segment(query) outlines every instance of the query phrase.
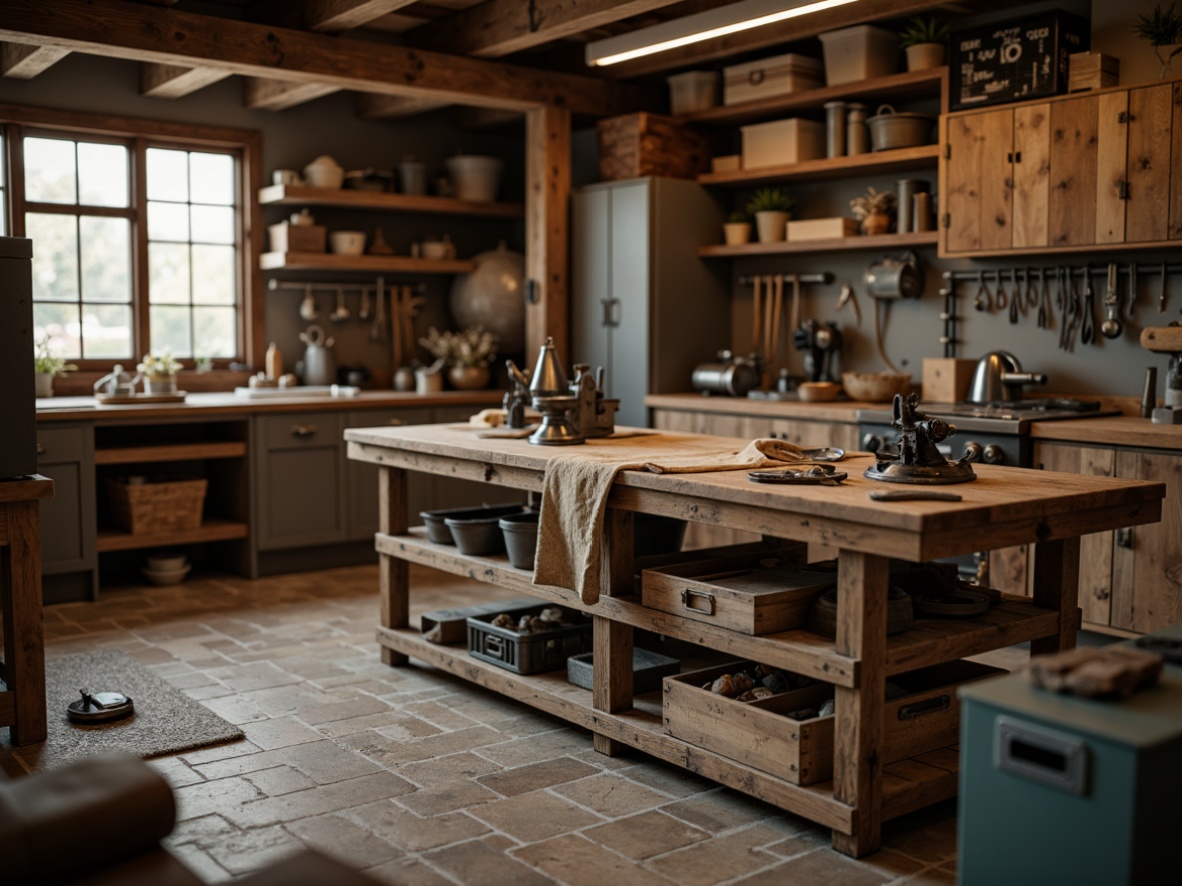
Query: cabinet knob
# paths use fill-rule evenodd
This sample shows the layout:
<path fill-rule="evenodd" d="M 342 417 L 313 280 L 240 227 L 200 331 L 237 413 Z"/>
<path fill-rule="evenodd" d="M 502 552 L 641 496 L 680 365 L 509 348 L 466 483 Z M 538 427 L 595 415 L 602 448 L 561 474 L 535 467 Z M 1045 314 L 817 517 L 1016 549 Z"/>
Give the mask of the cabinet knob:
<path fill-rule="evenodd" d="M 317 427 L 314 425 L 296 425 L 291 428 L 291 432 L 293 436 L 302 438 L 311 437 L 317 433 Z"/>
<path fill-rule="evenodd" d="M 1116 545 L 1122 548 L 1129 549 L 1133 549 L 1133 529 L 1129 526 L 1116 531 L 1115 536 Z"/>
<path fill-rule="evenodd" d="M 37 441 L 36 446 L 36 455 L 45 455 L 48 451 L 47 447 L 40 441 Z"/>

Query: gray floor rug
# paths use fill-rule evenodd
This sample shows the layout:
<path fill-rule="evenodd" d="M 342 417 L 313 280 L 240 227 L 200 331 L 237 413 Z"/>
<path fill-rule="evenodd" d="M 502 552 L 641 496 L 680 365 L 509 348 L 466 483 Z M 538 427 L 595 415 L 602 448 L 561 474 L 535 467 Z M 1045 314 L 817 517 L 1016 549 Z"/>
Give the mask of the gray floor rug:
<path fill-rule="evenodd" d="M 46 661 L 49 736 L 45 742 L 13 749 L 13 754 L 28 771 L 53 769 L 79 758 L 106 751 L 122 751 L 144 757 L 163 755 L 244 738 L 241 730 L 173 687 L 122 652 L 107 650 L 67 656 Z M 66 705 L 79 698 L 79 689 L 85 687 L 93 691 L 120 691 L 132 698 L 135 712 L 128 718 L 110 723 L 82 726 L 70 723 L 65 715 Z"/>

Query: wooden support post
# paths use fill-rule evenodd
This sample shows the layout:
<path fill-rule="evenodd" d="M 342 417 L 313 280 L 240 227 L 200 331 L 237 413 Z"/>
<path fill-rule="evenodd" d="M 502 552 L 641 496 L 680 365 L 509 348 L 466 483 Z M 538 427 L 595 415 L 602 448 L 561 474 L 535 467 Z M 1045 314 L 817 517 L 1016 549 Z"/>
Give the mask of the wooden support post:
<path fill-rule="evenodd" d="M 854 808 L 852 834 L 833 832 L 833 848 L 850 856 L 861 857 L 880 847 L 882 814 L 882 766 L 886 631 L 886 605 L 888 590 L 888 558 L 843 550 L 838 555 L 838 613 L 836 647 L 837 653 L 861 660 L 858 684 L 855 688 L 835 688 L 834 798 Z"/>
<path fill-rule="evenodd" d="M 389 628 L 403 628 L 409 625 L 409 571 L 407 561 L 380 552 L 379 557 L 380 605 L 380 625 Z M 407 470 L 379 465 L 379 527 L 381 533 L 395 536 L 405 534 L 408 528 L 407 506 L 408 502 L 408 489 Z M 407 664 L 408 657 L 383 646 L 381 650 L 382 662 L 393 666 Z"/>
<path fill-rule="evenodd" d="M 630 709 L 633 702 L 633 630 L 631 626 L 600 616 L 593 616 L 593 705 L 595 709 L 613 713 Z M 604 579 L 601 595 L 608 596 L 629 595 L 632 591 L 634 558 L 633 553 L 633 531 L 634 517 L 632 512 L 609 508 L 605 517 L 603 554 L 606 559 L 601 572 Z M 595 751 L 614 757 L 626 746 L 597 732 L 593 738 Z"/>
<path fill-rule="evenodd" d="M 560 354 L 569 359 L 568 339 L 569 293 L 568 256 L 571 147 L 571 115 L 568 109 L 545 105 L 530 110 L 526 115 L 526 259 L 527 299 L 532 295 L 536 300 L 531 303 L 527 300 L 526 321 L 526 359 L 537 353 L 549 336 Z"/>
<path fill-rule="evenodd" d="M 3 619 L 4 677 L 13 705 L 9 735 L 13 745 L 23 745 L 45 741 L 47 734 L 45 677 L 38 500 L 25 500 L 0 504 L 0 510 L 7 510 L 6 532 L 7 544 L 0 547 L 0 613 Z"/>
<path fill-rule="evenodd" d="M 1038 606 L 1059 612 L 1059 627 L 1056 635 L 1031 641 L 1031 655 L 1040 655 L 1074 648 L 1079 621 L 1078 588 L 1080 553 L 1080 537 L 1038 543 L 1036 552 L 1033 582 L 1033 602 Z"/>

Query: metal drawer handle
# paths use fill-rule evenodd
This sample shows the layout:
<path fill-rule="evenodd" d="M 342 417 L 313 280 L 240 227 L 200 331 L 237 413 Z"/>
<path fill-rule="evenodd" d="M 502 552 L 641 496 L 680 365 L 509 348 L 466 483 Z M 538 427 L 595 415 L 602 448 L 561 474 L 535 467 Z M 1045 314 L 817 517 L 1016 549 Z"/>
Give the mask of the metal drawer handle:
<path fill-rule="evenodd" d="M 948 693 L 931 698 L 900 706 L 898 710 L 898 720 L 914 719 L 929 714 L 948 709 L 951 703 L 951 697 Z"/>
<path fill-rule="evenodd" d="M 292 436 L 304 438 L 314 436 L 317 432 L 317 427 L 314 425 L 296 425 L 291 428 Z"/>
<path fill-rule="evenodd" d="M 36 446 L 36 455 L 45 455 L 48 451 L 47 447 L 40 441 L 37 441 Z"/>
<path fill-rule="evenodd" d="M 712 616 L 715 614 L 715 595 L 705 592 L 698 591 L 688 588 L 681 590 L 681 601 L 684 608 L 689 611 Z M 699 598 L 704 601 L 704 606 L 694 606 L 693 602 L 695 598 Z"/>
<path fill-rule="evenodd" d="M 1115 537 L 1116 545 L 1121 548 L 1130 549 L 1134 548 L 1133 539 L 1133 529 L 1130 527 L 1120 529 L 1116 530 Z"/>
<path fill-rule="evenodd" d="M 505 652 L 506 646 L 505 641 L 501 637 L 493 635 L 489 635 L 484 638 L 484 652 L 491 657 L 501 660 L 505 660 Z"/>

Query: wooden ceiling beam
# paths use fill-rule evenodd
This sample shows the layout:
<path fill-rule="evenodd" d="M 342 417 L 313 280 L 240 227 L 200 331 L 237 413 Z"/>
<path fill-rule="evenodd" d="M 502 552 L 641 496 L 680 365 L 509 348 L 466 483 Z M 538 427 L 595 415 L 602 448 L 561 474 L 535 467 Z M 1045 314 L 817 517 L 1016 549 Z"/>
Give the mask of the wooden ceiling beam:
<path fill-rule="evenodd" d="M 233 75 L 228 71 L 201 67 L 197 68 L 153 63 L 142 63 L 140 67 L 141 95 L 161 99 L 179 99 Z"/>
<path fill-rule="evenodd" d="M 369 120 L 385 120 L 411 116 L 446 107 L 448 103 L 436 101 L 370 93 L 357 93 L 355 101 L 355 112 L 359 118 Z"/>
<path fill-rule="evenodd" d="M 295 83 L 287 81 L 253 77 L 246 77 L 243 83 L 244 107 L 250 110 L 262 110 L 279 111 L 288 109 L 338 91 L 334 86 L 312 82 Z"/>
<path fill-rule="evenodd" d="M 520 0 L 486 0 L 465 10 L 441 18 L 408 32 L 406 36 L 408 44 L 426 49 L 487 58 L 503 56 L 674 4 L 681 0 L 533 0 L 527 3 Z"/>
<path fill-rule="evenodd" d="M 413 4 L 416 0 L 304 0 L 301 9 L 304 26 L 310 30 L 333 33 L 362 27 L 387 14 Z"/>
<path fill-rule="evenodd" d="M 32 79 L 69 54 L 69 50 L 51 46 L 40 46 L 3 42 L 0 46 L 0 75 L 16 79 Z"/>
<path fill-rule="evenodd" d="M 5 0 L 0 5 L 0 41 L 39 45 L 103 56 L 192 67 L 209 67 L 241 75 L 450 102 L 522 110 L 547 104 L 600 118 L 655 107 L 660 100 L 655 91 L 579 75 L 553 73 L 524 67 L 383 44 L 371 50 L 359 41 L 344 41 L 331 36 L 291 30 L 115 0 L 89 0 L 84 4 L 68 0 Z"/>

